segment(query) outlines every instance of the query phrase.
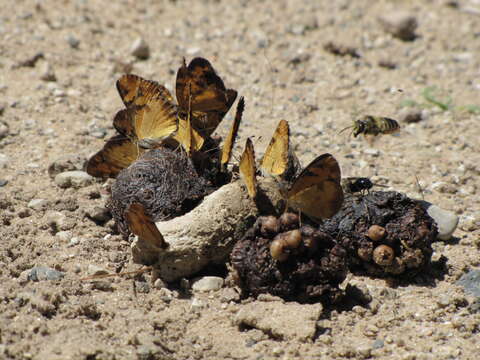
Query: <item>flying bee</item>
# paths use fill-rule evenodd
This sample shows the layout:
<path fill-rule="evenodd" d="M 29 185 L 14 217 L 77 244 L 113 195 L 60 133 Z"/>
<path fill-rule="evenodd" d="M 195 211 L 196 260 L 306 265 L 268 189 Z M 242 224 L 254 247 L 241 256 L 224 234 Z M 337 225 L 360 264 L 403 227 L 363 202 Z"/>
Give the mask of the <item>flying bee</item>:
<path fill-rule="evenodd" d="M 395 132 L 399 130 L 400 126 L 397 121 L 390 118 L 377 116 L 366 115 L 362 118 L 358 120 L 355 120 L 353 125 L 345 128 L 340 131 L 340 133 L 348 129 L 352 129 L 352 133 L 354 137 L 356 137 L 361 134 L 367 135 L 371 135 L 376 136 L 380 134 L 390 134 Z"/>
<path fill-rule="evenodd" d="M 341 183 L 344 193 L 354 194 L 355 193 L 362 193 L 365 191 L 369 192 L 369 191 L 373 186 L 386 187 L 386 186 L 378 184 L 373 183 L 369 178 L 361 177 L 345 177 L 347 178 L 342 178 Z"/>

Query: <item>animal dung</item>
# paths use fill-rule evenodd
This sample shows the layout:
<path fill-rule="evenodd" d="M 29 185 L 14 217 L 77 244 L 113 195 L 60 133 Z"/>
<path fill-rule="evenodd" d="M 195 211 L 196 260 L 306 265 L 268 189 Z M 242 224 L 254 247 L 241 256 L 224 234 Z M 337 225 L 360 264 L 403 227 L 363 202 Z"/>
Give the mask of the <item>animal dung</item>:
<path fill-rule="evenodd" d="M 414 276 L 428 266 L 433 252 L 431 245 L 437 236 L 437 226 L 433 220 L 419 203 L 398 192 L 391 191 L 385 192 L 380 191 L 361 196 L 347 196 L 341 210 L 332 218 L 327 220 L 318 228 L 336 239 L 337 243 L 345 248 L 348 254 L 348 265 L 352 272 L 378 277 L 400 277 L 405 278 Z"/>
<path fill-rule="evenodd" d="M 260 216 L 255 223 L 235 246 L 231 254 L 231 261 L 234 271 L 233 277 L 245 295 L 257 296 L 263 293 L 268 293 L 289 300 L 294 300 L 302 302 L 313 302 L 321 300 L 327 303 L 336 302 L 342 295 L 342 291 L 337 287 L 346 277 L 347 271 L 346 252 L 342 247 L 337 245 L 334 238 L 310 225 L 299 225 L 297 214 L 285 213 L 278 219 L 271 216 Z"/>

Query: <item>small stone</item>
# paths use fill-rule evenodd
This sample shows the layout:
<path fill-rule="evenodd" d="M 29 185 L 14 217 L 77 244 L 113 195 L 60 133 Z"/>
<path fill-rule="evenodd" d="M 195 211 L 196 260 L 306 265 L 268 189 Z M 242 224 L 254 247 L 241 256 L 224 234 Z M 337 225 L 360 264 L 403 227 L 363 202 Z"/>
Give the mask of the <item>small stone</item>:
<path fill-rule="evenodd" d="M 166 288 L 166 285 L 164 281 L 159 278 L 155 280 L 154 284 L 154 288 L 159 289 Z"/>
<path fill-rule="evenodd" d="M 93 137 L 101 139 L 104 138 L 107 134 L 107 130 L 104 128 L 95 128 L 91 130 L 90 129 L 89 134 Z"/>
<path fill-rule="evenodd" d="M 193 299 L 191 303 L 191 307 L 190 305 L 191 310 L 196 311 L 203 309 L 205 306 L 205 305 L 202 300 L 201 300 L 197 298 L 193 298 Z"/>
<path fill-rule="evenodd" d="M 53 178 L 57 175 L 63 172 L 70 171 L 78 170 L 82 170 L 85 162 L 85 158 L 77 154 L 69 154 L 57 159 L 49 165 L 48 172 L 50 177 Z"/>
<path fill-rule="evenodd" d="M 28 204 L 27 206 L 32 209 L 37 211 L 40 210 L 44 209 L 48 206 L 49 202 L 48 200 L 44 199 L 32 199 Z"/>
<path fill-rule="evenodd" d="M 384 347 L 384 341 L 380 339 L 376 339 L 373 343 L 372 345 L 372 349 L 379 349 Z"/>
<path fill-rule="evenodd" d="M 205 277 L 194 280 L 192 287 L 193 291 L 199 291 L 203 292 L 214 291 L 218 290 L 222 287 L 224 282 L 223 278 L 219 277 L 209 276 L 205 276 Z"/>
<path fill-rule="evenodd" d="M 102 224 L 110 220 L 112 217 L 109 209 L 105 208 L 107 207 L 94 206 L 94 207 L 87 209 L 86 214 L 89 218 L 98 223 Z"/>
<path fill-rule="evenodd" d="M 42 70 L 40 77 L 41 80 L 45 81 L 54 82 L 57 80 L 56 76 L 52 67 L 49 63 L 45 63 L 44 67 Z"/>
<path fill-rule="evenodd" d="M 137 38 L 133 43 L 130 50 L 130 53 L 137 58 L 143 60 L 148 59 L 150 55 L 150 50 L 148 45 L 143 38 Z"/>
<path fill-rule="evenodd" d="M 110 273 L 105 269 L 99 266 L 91 264 L 88 265 L 88 269 L 87 271 L 89 275 L 105 275 Z"/>
<path fill-rule="evenodd" d="M 65 273 L 61 272 L 45 266 L 35 266 L 35 267 L 31 269 L 28 275 L 28 280 L 31 281 L 54 280 L 59 280 L 64 277 Z"/>
<path fill-rule="evenodd" d="M 7 183 L 8 185 L 8 180 L 2 179 L 0 179 L 0 187 L 2 187 L 6 185 Z"/>
<path fill-rule="evenodd" d="M 426 209 L 429 216 L 434 219 L 438 227 L 438 234 L 437 238 L 440 240 L 445 241 L 449 240 L 457 227 L 459 221 L 459 217 L 454 213 L 443 209 L 437 206 L 424 201 L 420 201 L 421 205 Z"/>
<path fill-rule="evenodd" d="M 444 308 L 448 306 L 453 303 L 451 296 L 450 296 L 447 294 L 443 294 L 441 295 L 440 295 L 436 302 L 439 307 L 440 308 Z"/>
<path fill-rule="evenodd" d="M 135 283 L 136 291 L 139 293 L 149 293 L 150 291 L 150 287 L 148 283 L 144 281 L 136 281 Z"/>
<path fill-rule="evenodd" d="M 68 171 L 59 174 L 55 176 L 55 182 L 59 187 L 63 188 L 76 187 L 74 188 L 84 187 L 89 185 L 93 183 L 94 178 L 85 172 L 83 171 Z"/>
<path fill-rule="evenodd" d="M 9 132 L 9 128 L 7 124 L 3 122 L 0 122 L 0 140 L 6 137 L 7 136 Z"/>
<path fill-rule="evenodd" d="M 68 34 L 66 38 L 67 43 L 69 44 L 71 48 L 76 49 L 79 47 L 80 42 L 81 41 L 72 34 Z"/>
<path fill-rule="evenodd" d="M 400 122 L 409 123 L 417 123 L 423 120 L 423 117 L 422 110 L 418 109 L 404 108 L 399 114 L 398 119 Z"/>
<path fill-rule="evenodd" d="M 368 148 L 366 149 L 364 149 L 363 152 L 364 154 L 369 155 L 373 157 L 378 157 L 380 155 L 380 151 L 378 149 Z"/>
<path fill-rule="evenodd" d="M 418 23 L 415 17 L 411 14 L 400 11 L 394 12 L 383 15 L 379 20 L 383 27 L 385 31 L 402 40 L 407 41 L 413 41 L 416 37 L 415 30 L 417 29 Z"/>
<path fill-rule="evenodd" d="M 3 154 L 0 153 L 0 168 L 5 168 L 7 165 L 9 161 L 9 159 L 7 155 Z"/>
<path fill-rule="evenodd" d="M 466 292 L 471 294 L 477 297 L 480 297 L 480 270 L 476 269 L 478 270 L 472 270 L 469 272 L 463 275 L 456 283 L 458 285 L 462 286 L 465 290 Z"/>
<path fill-rule="evenodd" d="M 69 222 L 66 216 L 62 213 L 58 211 L 48 211 L 45 215 L 46 220 L 48 225 L 53 228 L 57 230 L 57 232 L 61 230 L 69 230 L 68 228 L 70 227 Z M 73 226 L 75 225 L 74 223 Z"/>
<path fill-rule="evenodd" d="M 55 234 L 55 237 L 64 242 L 69 242 L 72 237 L 72 233 L 69 231 L 60 231 Z"/>

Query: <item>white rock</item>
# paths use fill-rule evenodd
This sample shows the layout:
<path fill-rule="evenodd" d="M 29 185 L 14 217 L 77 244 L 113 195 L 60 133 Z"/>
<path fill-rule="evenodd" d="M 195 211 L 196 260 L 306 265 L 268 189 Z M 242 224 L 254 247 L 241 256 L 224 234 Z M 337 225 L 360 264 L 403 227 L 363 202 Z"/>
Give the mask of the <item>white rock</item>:
<path fill-rule="evenodd" d="M 48 200 L 44 199 L 32 199 L 28 204 L 27 206 L 32 209 L 37 210 L 41 210 L 47 207 L 49 203 Z"/>
<path fill-rule="evenodd" d="M 191 305 L 191 310 L 196 311 L 203 309 L 205 306 L 204 302 L 197 298 L 193 298 Z"/>
<path fill-rule="evenodd" d="M 1 139 L 7 136 L 9 132 L 9 128 L 7 124 L 3 122 L 0 122 L 0 139 Z"/>
<path fill-rule="evenodd" d="M 194 280 L 192 287 L 193 291 L 201 291 L 203 292 L 219 290 L 223 285 L 224 280 L 220 277 L 209 276 L 205 276 L 205 277 Z"/>
<path fill-rule="evenodd" d="M 7 165 L 9 161 L 9 159 L 7 155 L 3 154 L 0 153 L 0 168 L 5 168 Z"/>
<path fill-rule="evenodd" d="M 444 241 L 449 240 L 457 227 L 459 221 L 459 217 L 454 213 L 450 211 L 445 210 L 433 204 L 429 204 L 428 206 L 424 205 L 426 208 L 428 215 L 434 219 L 438 227 L 438 234 L 437 238 Z M 423 202 L 427 204 L 429 203 Z"/>
<path fill-rule="evenodd" d="M 150 50 L 148 45 L 143 38 L 137 38 L 133 43 L 130 50 L 130 53 L 134 56 L 139 59 L 147 59 L 150 55 Z"/>
<path fill-rule="evenodd" d="M 99 266 L 91 264 L 88 265 L 88 270 L 87 270 L 89 275 L 102 275 L 109 274 L 109 272 L 105 269 Z"/>
<path fill-rule="evenodd" d="M 72 237 L 72 233 L 69 231 L 60 231 L 56 233 L 55 236 L 56 237 L 60 240 L 65 242 L 69 242 Z"/>
<path fill-rule="evenodd" d="M 55 182 L 58 186 L 62 188 L 75 187 L 82 187 L 90 185 L 93 181 L 93 177 L 83 171 L 68 171 L 59 174 L 55 176 Z"/>
<path fill-rule="evenodd" d="M 415 31 L 418 25 L 417 19 L 413 15 L 400 11 L 384 14 L 379 20 L 386 32 L 388 32 L 394 36 L 400 39 L 407 41 L 413 40 L 416 36 Z"/>

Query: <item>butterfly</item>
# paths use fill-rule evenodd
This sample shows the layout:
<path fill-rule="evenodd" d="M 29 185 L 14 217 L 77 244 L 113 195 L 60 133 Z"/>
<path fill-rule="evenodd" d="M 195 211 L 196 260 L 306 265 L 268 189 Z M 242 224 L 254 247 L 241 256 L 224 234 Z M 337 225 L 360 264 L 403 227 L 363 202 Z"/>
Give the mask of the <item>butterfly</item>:
<path fill-rule="evenodd" d="M 92 176 L 97 177 L 110 177 L 115 178 L 121 170 L 127 167 L 138 158 L 138 157 L 144 150 L 133 143 L 122 135 L 116 135 L 108 140 L 102 149 L 90 158 L 87 163 L 86 172 Z"/>
<path fill-rule="evenodd" d="M 177 113 L 177 108 L 174 103 L 171 95 L 167 89 L 158 83 L 144 79 L 138 76 L 132 74 L 128 74 L 121 77 L 116 84 L 120 96 L 126 107 L 115 115 L 113 125 L 118 132 L 128 138 L 133 142 L 144 148 L 152 148 L 161 145 L 164 140 L 174 134 L 178 130 Z"/>
<path fill-rule="evenodd" d="M 281 176 L 286 172 L 289 164 L 289 148 L 290 144 L 289 139 L 289 126 L 287 120 L 281 120 L 276 129 L 260 163 L 260 166 L 263 171 L 274 176 Z"/>
<path fill-rule="evenodd" d="M 257 183 L 256 178 L 256 171 L 255 156 L 253 144 L 250 138 L 247 138 L 245 148 L 240 160 L 239 168 L 240 174 L 242 178 L 246 185 L 248 194 L 249 194 L 250 198 L 255 199 L 257 192 L 256 187 Z"/>
<path fill-rule="evenodd" d="M 153 221 L 151 217 L 147 215 L 145 209 L 143 205 L 139 203 L 132 203 L 125 212 L 125 218 L 131 232 L 146 241 L 150 244 L 158 248 L 164 248 L 168 247 L 168 243 L 165 240 Z"/>
<path fill-rule="evenodd" d="M 226 166 L 230 160 L 232 152 L 237 135 L 238 131 L 241 121 L 245 105 L 243 96 L 241 97 L 237 105 L 236 113 L 231 129 L 224 142 L 221 153 L 221 157 L 220 162 L 222 167 Z"/>
<path fill-rule="evenodd" d="M 341 178 L 341 171 L 338 163 L 332 155 L 327 153 L 319 156 L 315 159 L 295 177 L 286 193 L 287 202 L 288 206 L 292 207 L 302 212 L 306 215 L 315 220 L 332 217 L 339 211 L 343 203 L 344 196 L 340 182 Z"/>
<path fill-rule="evenodd" d="M 194 128 L 201 132 L 203 136 L 210 136 L 215 130 L 233 104 L 237 96 L 237 92 L 232 89 L 226 89 L 223 81 L 216 73 L 209 61 L 203 58 L 197 57 L 192 60 L 187 66 L 184 58 L 183 64 L 179 69 L 177 73 L 176 84 L 176 95 L 178 103 L 180 109 L 181 117 L 185 117 L 190 97 L 191 97 L 191 109 L 193 113 L 192 123 Z"/>

